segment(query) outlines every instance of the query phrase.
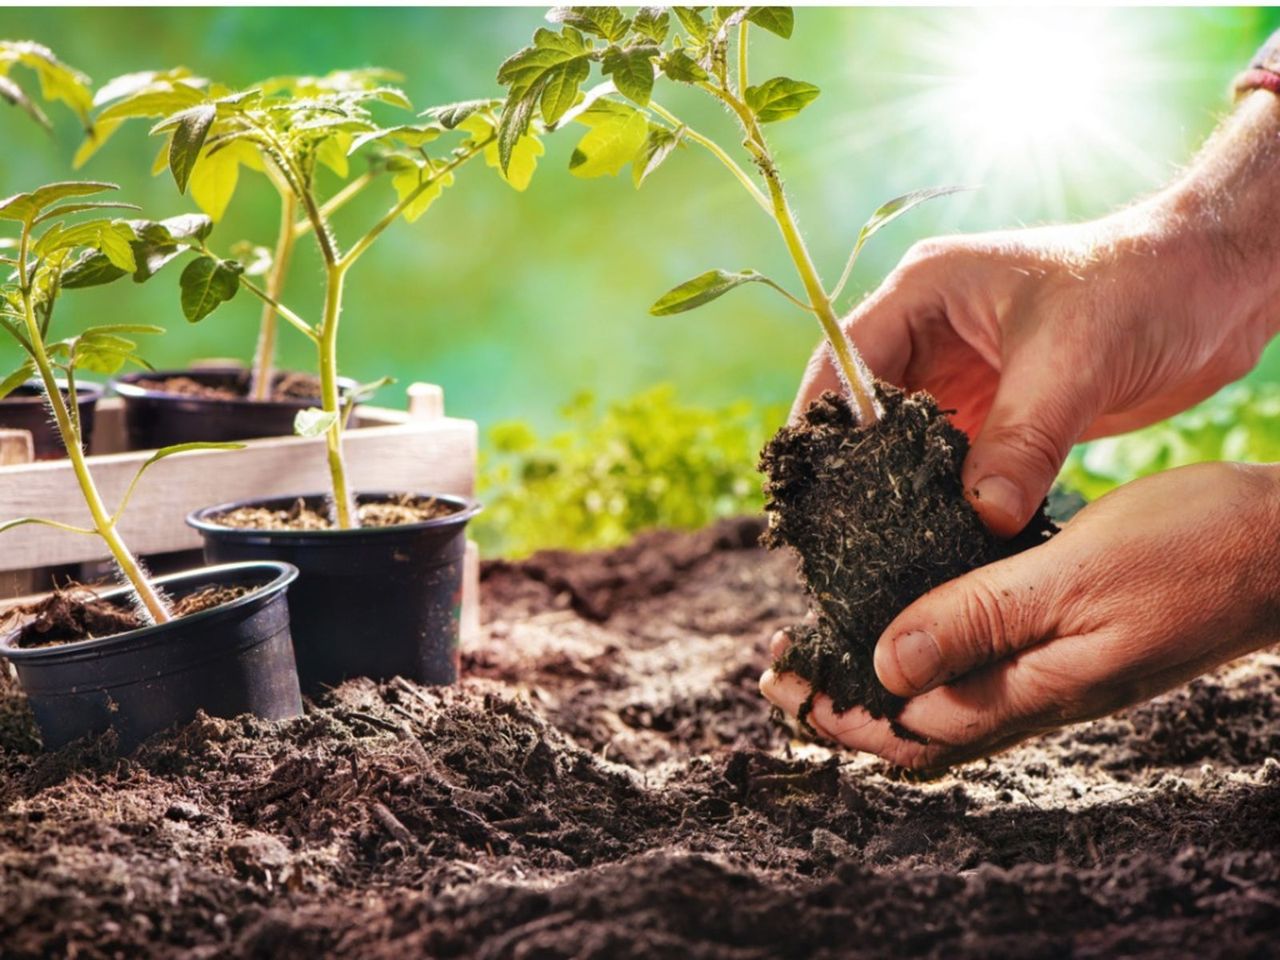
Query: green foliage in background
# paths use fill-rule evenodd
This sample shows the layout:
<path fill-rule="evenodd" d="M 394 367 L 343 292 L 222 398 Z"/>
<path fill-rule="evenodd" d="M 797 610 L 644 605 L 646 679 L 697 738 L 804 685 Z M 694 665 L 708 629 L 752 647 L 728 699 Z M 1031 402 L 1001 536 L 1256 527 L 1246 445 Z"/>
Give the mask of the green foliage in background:
<path fill-rule="evenodd" d="M 1206 461 L 1280 462 L 1280 384 L 1260 384 L 1255 386 L 1239 385 L 1229 387 L 1193 409 L 1131 434 L 1090 442 L 1074 449 L 1060 476 L 1059 483 L 1091 500 L 1128 481 L 1175 467 Z"/>
<path fill-rule="evenodd" d="M 544 547 L 601 548 L 625 543 L 636 531 L 654 527 L 697 528 L 723 517 L 760 512 L 763 502 L 756 460 L 760 447 L 785 418 L 784 406 L 760 407 L 744 400 L 716 410 L 682 403 L 669 383 L 603 406 L 591 393 L 582 393 L 563 409 L 564 430 L 543 438 L 525 422 L 515 421 L 493 426 L 481 465 L 480 497 L 486 506 L 473 528 L 485 553 L 519 557 Z"/>

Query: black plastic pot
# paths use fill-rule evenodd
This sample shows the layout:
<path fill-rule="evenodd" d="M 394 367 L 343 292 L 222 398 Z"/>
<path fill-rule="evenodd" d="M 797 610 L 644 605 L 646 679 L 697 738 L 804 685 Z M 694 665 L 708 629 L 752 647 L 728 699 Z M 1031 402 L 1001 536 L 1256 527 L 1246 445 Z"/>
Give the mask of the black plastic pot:
<path fill-rule="evenodd" d="M 301 573 L 291 593 L 292 631 L 302 691 L 312 694 L 356 675 L 383 680 L 397 675 L 430 685 L 456 682 L 466 524 L 480 509 L 477 503 L 454 497 L 435 497 L 456 506 L 456 513 L 425 522 L 392 527 L 313 531 L 272 531 L 237 529 L 219 525 L 212 518 L 245 505 L 285 510 L 302 498 L 311 507 L 325 509 L 326 495 L 307 495 L 224 504 L 194 512 L 187 520 L 204 538 L 204 556 L 209 563 L 272 559 L 294 564 Z M 367 493 L 357 496 L 363 502 L 391 499 L 397 494 Z"/>
<path fill-rule="evenodd" d="M 31 380 L 19 387 L 0 401 L 0 427 L 26 430 L 32 433 L 34 455 L 37 460 L 59 459 L 66 456 L 66 450 L 44 397 L 41 381 Z M 103 393 L 103 387 L 95 383 L 77 382 L 76 388 L 82 437 L 87 448 L 93 434 L 96 403 Z M 60 381 L 66 399 L 65 382 Z"/>
<path fill-rule="evenodd" d="M 163 624 L 109 637 L 47 647 L 17 648 L 17 630 L 0 637 L 0 655 L 14 662 L 47 749 L 55 749 L 79 737 L 116 729 L 121 750 L 129 751 L 151 734 L 193 718 L 198 710 L 224 718 L 249 713 L 268 719 L 285 719 L 302 714 L 302 707 L 290 635 L 287 591 L 298 571 L 284 563 L 253 563 L 204 568 L 159 578 L 156 582 L 171 595 L 180 596 L 209 585 L 248 586 L 258 589 L 234 601 Z M 120 597 L 128 591 L 121 587 L 98 594 L 104 598 Z"/>
<path fill-rule="evenodd" d="M 247 390 L 249 371 L 238 367 L 131 373 L 115 379 L 111 385 L 124 402 L 126 429 L 130 449 L 151 449 L 188 442 L 229 442 L 268 437 L 293 435 L 295 417 L 300 410 L 320 405 L 318 399 L 255 401 L 244 397 L 236 399 L 209 398 L 170 393 L 141 386 L 140 381 L 163 381 L 170 378 L 183 377 L 207 386 L 243 392 Z M 354 382 L 343 380 L 344 387 L 354 386 Z"/>

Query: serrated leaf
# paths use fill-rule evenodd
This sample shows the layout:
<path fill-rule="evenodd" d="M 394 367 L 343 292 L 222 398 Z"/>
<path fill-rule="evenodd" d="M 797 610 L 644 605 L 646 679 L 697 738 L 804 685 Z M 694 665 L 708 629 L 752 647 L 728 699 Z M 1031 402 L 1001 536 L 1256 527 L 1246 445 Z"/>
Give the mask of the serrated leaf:
<path fill-rule="evenodd" d="M 637 189 L 641 186 L 647 177 L 663 163 L 683 138 L 685 128 L 683 126 L 674 132 L 658 125 L 651 125 L 645 141 L 639 153 L 632 162 L 633 181 Z"/>
<path fill-rule="evenodd" d="M 632 26 L 637 33 L 656 44 L 663 44 L 669 32 L 669 15 L 666 9 L 661 7 L 643 7 L 638 10 L 633 19 Z"/>
<path fill-rule="evenodd" d="M 36 368 L 32 360 L 26 359 L 19 367 L 0 382 L 0 399 L 6 397 L 33 377 Z"/>
<path fill-rule="evenodd" d="M 582 84 L 590 74 L 590 63 L 585 57 L 571 60 L 549 71 L 545 78 L 539 100 L 543 122 L 549 127 L 553 126 L 576 102 Z"/>
<path fill-rule="evenodd" d="M 654 79 L 652 58 L 658 55 L 659 49 L 653 46 L 642 46 L 625 49 L 612 46 L 605 52 L 602 65 L 603 74 L 610 76 L 619 92 L 642 107 L 647 105 L 651 97 Z"/>
<path fill-rule="evenodd" d="M 170 119 L 175 124 L 169 147 L 169 167 L 180 193 L 185 193 L 189 179 L 202 150 L 210 128 L 217 115 L 217 107 L 212 104 L 201 104 Z"/>
<path fill-rule="evenodd" d="M 445 188 L 453 184 L 455 178 L 451 172 L 440 176 L 436 175 L 433 182 L 419 193 L 402 212 L 406 221 L 412 223 L 421 217 L 441 194 Z M 392 176 L 392 184 L 402 202 L 420 188 L 424 180 L 433 176 L 431 171 L 413 166 Z"/>
<path fill-rule="evenodd" d="M 630 26 L 630 22 L 617 7 L 597 6 L 599 7 L 555 7 L 547 15 L 547 20 L 563 23 L 611 42 L 617 42 L 625 36 Z"/>
<path fill-rule="evenodd" d="M 328 432 L 338 421 L 338 413 L 313 407 L 299 411 L 295 417 L 294 431 L 298 436 L 312 438 L 321 436 Z"/>
<path fill-rule="evenodd" d="M 106 226 L 99 231 L 97 246 L 112 264 L 127 273 L 133 273 L 138 268 L 131 246 L 131 241 L 135 238 L 132 230 L 124 224 Z"/>
<path fill-rule="evenodd" d="M 669 52 L 661 59 L 660 66 L 664 74 L 669 78 L 677 82 L 690 83 L 704 82 L 710 79 L 710 75 L 687 53 L 680 48 Z"/>
<path fill-rule="evenodd" d="M 60 200 L 120 189 L 116 184 L 94 181 L 64 181 L 44 185 L 31 192 L 16 194 L 0 201 L 0 219 L 12 220 L 22 222 L 35 217 L 45 208 Z"/>
<path fill-rule="evenodd" d="M 819 96 L 821 90 L 813 84 L 784 77 L 775 77 L 759 85 L 747 87 L 744 100 L 761 123 L 777 122 L 793 117 Z"/>
<path fill-rule="evenodd" d="M 243 271 L 243 267 L 235 261 L 219 260 L 206 256 L 201 256 L 187 265 L 180 277 L 181 302 L 184 315 L 190 323 L 199 322 L 215 310 L 218 306 L 234 297 L 239 289 L 239 276 Z"/>
<path fill-rule="evenodd" d="M 565 86 L 563 91 L 559 87 L 549 103 L 554 110 L 571 103 L 576 94 L 575 77 L 579 85 L 586 75 L 580 66 L 568 66 L 580 60 L 584 63 L 592 51 L 590 43 L 573 26 L 567 26 L 559 33 L 541 27 L 535 34 L 533 44 L 512 55 L 499 68 L 498 81 L 510 89 L 501 113 L 499 125 L 499 157 L 505 170 L 516 142 L 526 133 L 543 93 L 552 81 Z M 573 97 L 564 92 L 571 88 Z"/>
<path fill-rule="evenodd" d="M 762 6 L 749 8 L 745 18 L 750 22 L 780 37 L 787 39 L 791 37 L 794 27 L 794 13 L 791 7 Z"/>
<path fill-rule="evenodd" d="M 625 165 L 633 160 L 644 144 L 648 133 L 648 122 L 644 114 L 628 105 L 613 101 L 601 100 L 575 119 L 592 129 L 579 141 L 571 156 L 570 172 L 579 177 L 586 178 L 617 174 Z"/>
<path fill-rule="evenodd" d="M 699 275 L 673 288 L 657 300 L 650 308 L 650 314 L 656 316 L 667 316 L 696 308 L 714 300 L 735 288 L 748 283 L 764 283 L 777 287 L 774 283 L 754 270 L 736 272 L 714 269 Z"/>
<path fill-rule="evenodd" d="M 388 128 L 380 128 L 360 134 L 352 140 L 346 152 L 347 156 L 353 155 L 369 143 L 390 140 L 415 148 L 436 140 L 447 128 L 442 125 L 428 124 L 426 125 L 400 125 Z"/>
<path fill-rule="evenodd" d="M 687 34 L 698 42 L 705 41 L 710 34 L 710 28 L 699 12 L 693 8 L 680 6 L 670 8 L 676 15 Z"/>

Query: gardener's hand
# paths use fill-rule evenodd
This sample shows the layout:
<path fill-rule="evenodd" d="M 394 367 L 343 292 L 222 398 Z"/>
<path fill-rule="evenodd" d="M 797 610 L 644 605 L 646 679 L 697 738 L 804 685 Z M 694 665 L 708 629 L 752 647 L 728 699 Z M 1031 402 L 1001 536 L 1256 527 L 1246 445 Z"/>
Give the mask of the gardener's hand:
<path fill-rule="evenodd" d="M 923 745 L 894 735 L 887 720 L 876 720 L 859 707 L 837 716 L 827 696 L 818 696 L 806 720 L 820 733 L 849 748 L 875 753 L 907 769 L 932 770 L 998 751 L 1037 733 L 1103 715 L 1153 696 L 1241 654 L 1280 641 L 1280 467 L 1207 464 L 1172 470 L 1122 487 L 1084 509 L 1053 539 L 1024 553 L 977 570 L 931 591 L 900 614 L 880 638 L 873 661 L 880 680 L 890 691 L 910 699 L 896 721 L 927 740 Z M 810 691 L 795 675 L 769 672 L 760 681 L 766 698 L 794 715 Z"/>
<path fill-rule="evenodd" d="M 1280 221 L 1280 152 L 1266 146 L 1280 135 L 1280 100 L 1266 93 L 1250 98 L 1183 180 L 1148 201 L 1096 222 L 933 240 L 916 246 L 886 282 L 854 312 L 845 325 L 875 374 L 892 383 L 931 392 L 974 440 L 962 477 L 975 507 L 992 530 L 1006 536 L 1021 530 L 1043 498 L 1075 441 L 1136 429 L 1190 406 L 1251 369 L 1278 324 L 1275 224 Z M 824 348 L 811 361 L 797 401 L 797 411 L 837 380 Z"/>

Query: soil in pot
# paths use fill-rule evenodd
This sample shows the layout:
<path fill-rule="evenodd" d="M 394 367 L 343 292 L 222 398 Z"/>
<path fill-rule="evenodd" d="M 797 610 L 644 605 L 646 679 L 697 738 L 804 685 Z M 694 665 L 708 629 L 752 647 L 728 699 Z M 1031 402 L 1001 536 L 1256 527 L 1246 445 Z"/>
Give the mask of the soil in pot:
<path fill-rule="evenodd" d="M 118 378 L 111 383 L 124 402 L 128 441 L 131 449 L 151 449 L 187 442 L 230 442 L 277 436 L 293 436 L 296 413 L 318 403 L 319 390 L 316 378 L 305 374 L 281 372 L 275 375 L 272 398 L 266 402 L 248 398 L 250 372 L 238 367 L 216 367 L 205 369 L 133 373 Z M 354 386 L 353 381 L 341 381 L 344 390 Z"/>
<path fill-rule="evenodd" d="M 292 646 L 286 591 L 298 572 L 285 563 L 255 563 L 202 568 L 155 579 L 156 587 L 173 598 L 174 618 L 163 624 L 144 624 L 131 607 L 132 591 L 115 586 L 96 595 L 84 589 L 64 591 L 9 617 L 0 630 L 0 655 L 12 662 L 49 750 L 84 736 L 114 729 L 120 749 L 128 751 L 159 730 L 192 719 L 199 709 L 223 718 L 248 713 L 271 720 L 298 716 L 302 707 Z"/>
<path fill-rule="evenodd" d="M 960 474 L 969 442 L 926 393 L 909 394 L 887 385 L 879 389 L 885 415 L 871 429 L 860 429 L 846 400 L 830 392 L 813 402 L 799 422 L 783 427 L 764 449 L 761 459 L 770 523 L 763 540 L 768 547 L 793 547 L 800 557 L 800 573 L 816 614 L 815 622 L 794 627 L 790 644 L 773 669 L 803 676 L 817 692 L 830 696 L 837 712 L 864 705 L 874 716 L 896 716 L 904 702 L 881 686 L 873 667 L 874 648 L 882 632 L 905 607 L 932 588 L 974 569 L 1034 546 L 1056 529 L 1042 509 L 1020 535 L 1006 542 L 990 533 L 965 497 Z"/>
<path fill-rule="evenodd" d="M 457 680 L 465 526 L 479 506 L 458 498 L 407 493 L 366 493 L 355 497 L 361 526 L 346 530 L 333 527 L 328 496 L 285 497 L 223 505 L 196 512 L 188 520 L 203 536 L 206 561 L 212 563 L 267 559 L 287 562 L 299 568 L 300 576 L 290 595 L 294 645 L 303 692 L 314 695 L 351 677 L 383 679 L 399 676 L 430 684 L 450 684 Z"/>
<path fill-rule="evenodd" d="M 44 397 L 42 386 L 36 381 L 30 381 L 18 387 L 0 401 L 0 427 L 25 430 L 32 434 L 33 452 L 36 460 L 60 459 L 66 456 L 66 450 Z M 90 447 L 94 428 L 96 405 L 104 390 L 97 384 L 77 382 L 78 408 L 82 434 L 86 447 Z M 64 401 L 68 397 L 64 389 Z"/>
<path fill-rule="evenodd" d="M 17 624 L 22 624 L 14 645 L 24 649 L 34 649 L 114 636 L 143 628 L 149 625 L 136 608 L 122 599 L 99 597 L 92 589 L 78 585 L 68 585 L 35 602 L 14 608 L 0 618 L 0 632 Z M 181 597 L 171 604 L 175 617 L 182 617 L 222 605 L 252 592 L 252 588 L 241 585 L 231 586 L 209 585 Z"/>

